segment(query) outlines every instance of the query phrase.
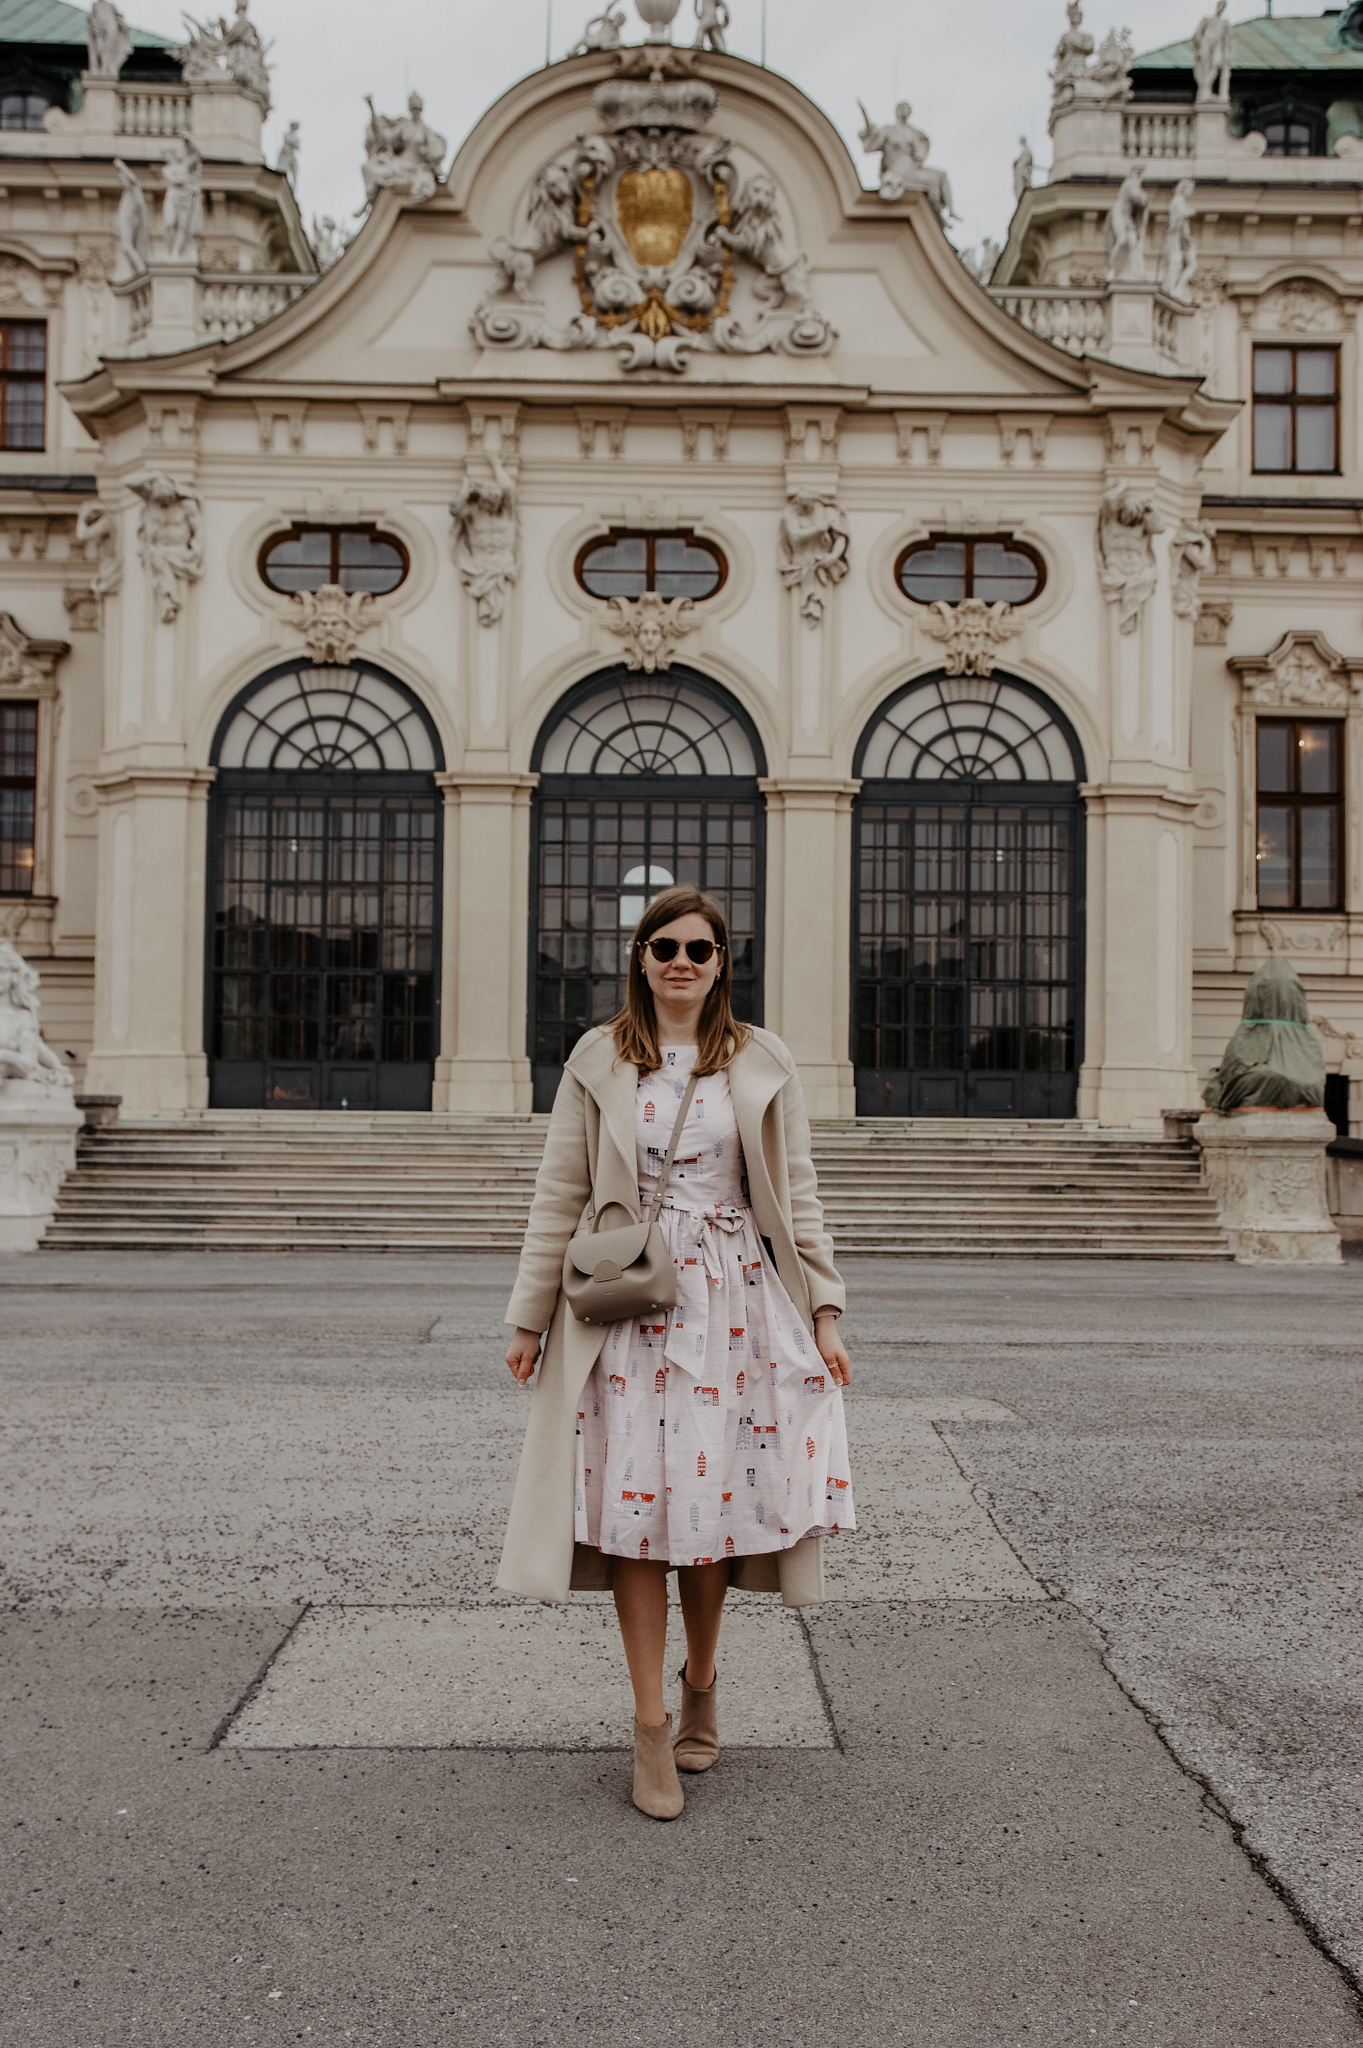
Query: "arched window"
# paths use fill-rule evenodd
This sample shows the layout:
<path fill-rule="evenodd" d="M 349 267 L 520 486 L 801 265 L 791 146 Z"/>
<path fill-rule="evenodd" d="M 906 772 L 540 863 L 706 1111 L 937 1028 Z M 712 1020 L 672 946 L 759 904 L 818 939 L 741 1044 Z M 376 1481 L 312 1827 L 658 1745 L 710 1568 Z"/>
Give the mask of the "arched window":
<path fill-rule="evenodd" d="M 434 774 L 444 763 L 433 723 L 401 683 L 367 664 L 320 668 L 298 661 L 259 679 L 228 708 L 212 756 L 218 771 L 210 808 L 208 1003 L 210 1102 L 214 1108 L 428 1110 L 439 1032 L 441 805 Z"/>
<path fill-rule="evenodd" d="M 909 685 L 873 717 L 854 758 L 862 789 L 855 805 L 853 1052 L 860 1115 L 1064 1117 L 1074 1115 L 1081 1049 L 1083 809 L 1077 788 L 1085 770 L 1077 736 L 1057 708 L 1021 680 L 935 677 Z"/>
<path fill-rule="evenodd" d="M 532 978 L 529 1038 L 537 1108 L 550 1108 L 564 1061 L 583 1031 L 614 1014 L 622 1002 L 630 936 L 648 901 L 673 883 L 691 883 L 717 896 L 729 922 L 737 1014 L 760 1022 L 764 806 L 757 782 L 766 765 L 756 732 L 728 693 L 697 673 L 677 666 L 653 678 L 617 669 L 592 677 L 563 699 L 546 722 L 531 759 L 540 776 L 533 809 Z"/>
<path fill-rule="evenodd" d="M 1054 710 L 1034 693 L 1008 681 L 940 678 L 916 685 L 885 708 L 862 742 L 856 772 L 864 778 L 923 781 L 950 780 L 1071 783 L 1079 779 L 1075 751 Z"/>
<path fill-rule="evenodd" d="M 255 687 L 231 715 L 220 737 L 216 758 L 220 768 L 275 771 L 433 772 L 439 765 L 433 728 L 416 702 L 390 679 L 368 668 L 293 668 Z"/>

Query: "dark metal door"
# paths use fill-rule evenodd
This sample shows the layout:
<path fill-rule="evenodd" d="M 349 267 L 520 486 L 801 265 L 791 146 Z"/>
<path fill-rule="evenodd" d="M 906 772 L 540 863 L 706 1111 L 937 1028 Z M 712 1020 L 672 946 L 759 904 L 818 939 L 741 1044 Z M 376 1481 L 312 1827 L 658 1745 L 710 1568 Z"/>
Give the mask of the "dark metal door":
<path fill-rule="evenodd" d="M 1075 1112 L 1081 1045 L 1082 809 L 1073 791 L 1062 786 L 1014 786 L 1002 802 L 999 784 L 953 781 L 949 793 L 937 782 L 930 801 L 909 800 L 903 783 L 866 783 L 856 808 L 853 1029 L 857 1114 L 870 1116 L 1065 1118 Z"/>
<path fill-rule="evenodd" d="M 431 776 L 311 772 L 301 777 L 224 770 L 214 791 L 211 820 L 210 935 L 207 1007 L 211 1107 L 221 1108 L 429 1110 L 439 1029 L 441 809 Z"/>
<path fill-rule="evenodd" d="M 551 1108 L 564 1062 L 582 1032 L 616 1013 L 623 1003 L 630 936 L 649 899 L 674 882 L 694 885 L 716 896 L 727 917 L 733 951 L 734 1009 L 739 1019 L 761 1022 L 761 918 L 765 808 L 753 783 L 738 796 L 733 781 L 686 777 L 682 795 L 678 778 L 629 777 L 624 794 L 618 779 L 604 795 L 600 778 L 544 776 L 534 812 L 530 1046 L 536 1110 Z"/>

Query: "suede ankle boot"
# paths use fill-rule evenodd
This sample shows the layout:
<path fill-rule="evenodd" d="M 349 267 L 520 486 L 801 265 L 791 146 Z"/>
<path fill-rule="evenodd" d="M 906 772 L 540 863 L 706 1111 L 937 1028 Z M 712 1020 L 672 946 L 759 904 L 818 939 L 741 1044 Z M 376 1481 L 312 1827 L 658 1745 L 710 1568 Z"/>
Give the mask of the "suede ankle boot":
<path fill-rule="evenodd" d="M 695 1773 L 706 1771 L 716 1762 L 719 1754 L 716 1699 L 717 1671 L 708 1689 L 698 1690 L 690 1685 L 686 1676 L 687 1666 L 684 1662 L 679 1675 L 682 1686 L 682 1707 L 674 1752 L 677 1770 Z"/>
<path fill-rule="evenodd" d="M 633 1802 L 642 1812 L 658 1820 L 672 1820 L 683 1812 L 684 1798 L 673 1753 L 672 1718 L 669 1713 L 664 1723 L 656 1727 L 643 1724 L 636 1718 L 634 1723 L 635 1747 Z"/>

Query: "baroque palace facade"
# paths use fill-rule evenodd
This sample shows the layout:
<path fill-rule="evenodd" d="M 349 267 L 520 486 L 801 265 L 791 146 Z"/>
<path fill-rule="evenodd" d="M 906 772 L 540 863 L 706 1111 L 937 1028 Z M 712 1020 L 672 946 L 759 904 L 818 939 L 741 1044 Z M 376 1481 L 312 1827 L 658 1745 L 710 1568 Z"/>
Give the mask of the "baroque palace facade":
<path fill-rule="evenodd" d="M 286 173 L 261 161 L 268 78 L 247 14 L 179 51 L 135 34 L 128 49 L 58 0 L 0 4 L 0 386 L 0 927 L 41 970 L 48 1039 L 129 1116 L 185 1116 L 206 1108 L 543 1109 L 576 1035 L 618 1005 L 624 940 L 648 895 L 675 878 L 712 888 L 729 911 L 739 1001 L 791 1044 L 814 1115 L 1075 1117 L 1144 1128 L 1196 1096 L 1237 1016 L 1246 973 L 1276 951 L 1302 971 L 1332 1072 L 1331 1113 L 1363 1131 L 1363 486 L 1356 312 L 1363 295 L 1363 36 L 1346 13 L 1222 28 L 1143 58 L 1071 21 L 1056 56 L 1052 175 L 1037 187 L 1024 151 L 1006 247 L 969 266 L 948 241 L 950 189 L 904 109 L 863 137 L 881 172 L 870 191 L 831 122 L 786 79 L 718 49 L 671 46 L 672 0 L 640 0 L 651 40 L 626 47 L 606 16 L 582 53 L 524 78 L 491 107 L 450 161 L 420 106 L 370 123 L 365 224 L 345 253 L 308 242 Z"/>

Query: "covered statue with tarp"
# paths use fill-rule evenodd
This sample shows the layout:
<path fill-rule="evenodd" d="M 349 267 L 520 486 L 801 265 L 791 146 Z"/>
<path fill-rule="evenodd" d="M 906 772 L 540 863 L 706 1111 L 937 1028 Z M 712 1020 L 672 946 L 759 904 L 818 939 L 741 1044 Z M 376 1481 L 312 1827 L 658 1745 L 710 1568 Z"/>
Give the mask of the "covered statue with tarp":
<path fill-rule="evenodd" d="M 1322 1047 L 1308 1020 L 1306 992 L 1298 973 L 1287 959 L 1274 956 L 1258 968 L 1250 979 L 1245 992 L 1242 1020 L 1227 1045 L 1221 1061 L 1202 1095 L 1209 1110 L 1224 1117 L 1243 1110 L 1323 1108 L 1325 1069 Z"/>

